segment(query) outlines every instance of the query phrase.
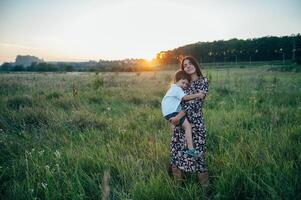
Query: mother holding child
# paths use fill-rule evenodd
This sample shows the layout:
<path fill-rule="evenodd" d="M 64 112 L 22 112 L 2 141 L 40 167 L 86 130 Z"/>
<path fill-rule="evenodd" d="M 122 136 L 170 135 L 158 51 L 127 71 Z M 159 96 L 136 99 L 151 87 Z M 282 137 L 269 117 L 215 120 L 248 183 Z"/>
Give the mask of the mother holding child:
<path fill-rule="evenodd" d="M 163 115 L 172 125 L 173 129 L 173 133 L 171 145 L 171 162 L 172 174 L 177 182 L 181 182 L 182 178 L 183 172 L 197 172 L 199 184 L 206 185 L 208 181 L 208 174 L 205 162 L 205 155 L 206 129 L 205 127 L 202 109 L 204 100 L 208 93 L 208 79 L 203 76 L 198 63 L 195 58 L 188 56 L 181 61 L 181 70 L 177 71 L 174 79 L 174 83 L 167 92 L 162 101 L 162 111 Z"/>

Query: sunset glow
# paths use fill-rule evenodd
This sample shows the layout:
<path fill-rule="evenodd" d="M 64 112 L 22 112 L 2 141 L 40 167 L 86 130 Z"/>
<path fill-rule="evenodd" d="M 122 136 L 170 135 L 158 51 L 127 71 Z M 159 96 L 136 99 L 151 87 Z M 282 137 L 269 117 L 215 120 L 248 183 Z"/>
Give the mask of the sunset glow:
<path fill-rule="evenodd" d="M 69 1 L 65 0 L 45 1 L 29 0 L 11 1 L 5 0 L 0 2 L 1 11 L 0 20 L 1 31 L 0 36 L 0 63 L 14 60 L 17 54 L 26 55 L 35 55 L 47 61 L 55 60 L 70 61 L 77 61 L 107 59 L 143 58 L 150 60 L 155 57 L 157 52 L 200 41 L 211 41 L 220 39 L 241 38 L 251 38 L 269 35 L 288 35 L 301 32 L 300 20 L 301 16 L 299 9 L 301 5 L 300 1 L 259 1 L 245 2 L 233 0 L 229 1 L 190 0 L 185 2 L 177 0 L 173 1 L 161 0 L 148 1 L 144 0 L 84 1 Z"/>

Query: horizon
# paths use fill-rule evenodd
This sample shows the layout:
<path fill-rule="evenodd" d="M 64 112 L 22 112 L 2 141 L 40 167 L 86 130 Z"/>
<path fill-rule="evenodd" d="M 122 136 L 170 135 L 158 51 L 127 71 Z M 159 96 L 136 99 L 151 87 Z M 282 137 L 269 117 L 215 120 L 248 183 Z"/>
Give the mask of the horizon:
<path fill-rule="evenodd" d="M 160 52 L 199 42 L 209 42 L 221 40 L 240 39 L 250 39 L 271 36 L 283 37 L 301 33 L 301 24 L 299 20 L 301 15 L 298 11 L 301 6 L 301 2 L 296 0 L 275 2 L 270 0 L 246 2 L 240 2 L 236 0 L 228 1 L 191 0 L 186 2 L 161 0 L 147 1 L 130 0 L 98 1 L 94 0 L 87 2 L 81 0 L 70 2 L 66 0 L 62 1 L 57 0 L 50 2 L 32 0 L 6 1 L 0 2 L 1 8 L 1 17 L 0 24 L 3 29 L 0 34 L 0 63 L 13 62 L 17 55 L 32 55 L 43 59 L 47 62 L 57 61 L 62 62 L 83 62 L 103 60 L 121 60 L 129 58 L 151 60 Z M 180 14 L 184 10 L 185 14 Z"/>
<path fill-rule="evenodd" d="M 128 59 L 144 59 L 148 61 L 152 61 L 144 58 L 132 58 L 114 59 L 110 60 L 102 59 L 94 59 L 96 60 L 91 59 L 83 60 L 79 59 L 61 60 L 47 60 L 41 57 L 35 56 L 37 55 L 25 54 L 19 54 L 15 56 L 15 58 L 18 56 L 34 56 L 39 58 L 46 62 L 91 62 L 89 61 L 99 62 L 100 60 L 105 61 L 116 61 L 120 60 L 120 61 Z M 161 50 L 162 51 L 166 51 L 171 50 L 188 45 L 192 44 L 201 43 L 211 42 L 220 41 L 228 41 L 234 39 L 243 40 L 256 39 L 266 37 L 283 37 L 297 35 L 301 34 L 301 33 L 297 33 L 295 34 L 293 33 L 289 35 L 274 36 L 276 35 L 268 35 L 259 37 L 251 38 L 233 38 L 216 40 L 208 41 L 198 41 L 180 46 L 169 49 Z M 0 61 L 0 64 L 6 63 Z M 15 60 L 11 61 L 9 62 L 14 62 Z M 157 53 L 159 53 L 158 51 Z"/>

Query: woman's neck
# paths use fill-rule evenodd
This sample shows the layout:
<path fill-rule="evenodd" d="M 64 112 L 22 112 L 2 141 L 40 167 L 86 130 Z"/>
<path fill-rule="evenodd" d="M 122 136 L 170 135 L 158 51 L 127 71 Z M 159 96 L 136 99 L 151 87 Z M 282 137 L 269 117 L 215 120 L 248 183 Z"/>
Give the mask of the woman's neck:
<path fill-rule="evenodd" d="M 191 80 L 193 81 L 198 79 L 200 77 L 196 74 L 198 73 L 193 73 L 191 76 Z"/>

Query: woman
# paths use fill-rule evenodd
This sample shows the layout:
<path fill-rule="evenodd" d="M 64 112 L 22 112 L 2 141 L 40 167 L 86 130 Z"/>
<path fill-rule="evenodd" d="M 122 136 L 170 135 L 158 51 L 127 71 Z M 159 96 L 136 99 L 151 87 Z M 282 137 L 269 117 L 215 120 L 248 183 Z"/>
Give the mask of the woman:
<path fill-rule="evenodd" d="M 192 130 L 193 144 L 200 157 L 194 158 L 184 153 L 185 151 L 185 139 L 184 130 L 178 126 L 174 129 L 174 133 L 172 138 L 171 149 L 171 161 L 172 171 L 174 178 L 178 181 L 182 181 L 182 171 L 189 172 L 198 172 L 198 181 L 202 184 L 206 184 L 208 180 L 208 174 L 205 162 L 205 144 L 206 132 L 202 110 L 204 100 L 207 95 L 208 91 L 208 79 L 203 76 L 198 63 L 194 57 L 188 56 L 182 60 L 181 65 L 181 69 L 185 71 L 191 78 L 191 82 L 189 87 L 185 91 L 186 94 L 194 94 L 201 91 L 205 93 L 200 100 L 194 100 L 186 102 L 182 102 L 181 106 L 186 112 L 186 116 L 191 124 L 192 126 Z M 183 114 L 179 113 L 171 122 L 176 125 Z"/>

